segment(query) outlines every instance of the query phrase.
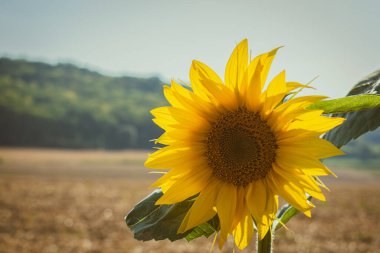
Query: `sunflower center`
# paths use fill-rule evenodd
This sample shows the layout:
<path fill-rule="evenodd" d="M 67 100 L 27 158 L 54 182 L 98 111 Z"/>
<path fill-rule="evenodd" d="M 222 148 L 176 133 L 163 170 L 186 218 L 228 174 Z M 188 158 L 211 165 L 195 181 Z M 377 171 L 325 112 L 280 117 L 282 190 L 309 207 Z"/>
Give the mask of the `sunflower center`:
<path fill-rule="evenodd" d="M 212 124 L 211 130 L 208 134 L 206 144 L 206 154 L 208 165 L 213 169 L 213 175 L 222 180 L 233 184 L 236 186 L 245 186 L 249 183 L 265 177 L 271 168 L 276 156 L 276 150 L 277 148 L 276 139 L 272 131 L 265 121 L 261 119 L 259 114 L 251 112 L 244 108 L 243 108 L 223 114 L 217 121 Z"/>

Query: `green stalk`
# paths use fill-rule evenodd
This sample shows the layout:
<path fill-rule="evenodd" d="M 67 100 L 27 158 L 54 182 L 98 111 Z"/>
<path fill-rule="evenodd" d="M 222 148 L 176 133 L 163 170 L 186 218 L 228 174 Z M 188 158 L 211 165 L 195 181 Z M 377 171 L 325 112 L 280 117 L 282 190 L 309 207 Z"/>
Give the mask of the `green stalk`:
<path fill-rule="evenodd" d="M 257 237 L 257 253 L 272 253 L 272 249 L 273 237 L 274 237 L 271 232 L 272 231 L 268 231 L 264 238 L 261 240 L 260 241 Z"/>

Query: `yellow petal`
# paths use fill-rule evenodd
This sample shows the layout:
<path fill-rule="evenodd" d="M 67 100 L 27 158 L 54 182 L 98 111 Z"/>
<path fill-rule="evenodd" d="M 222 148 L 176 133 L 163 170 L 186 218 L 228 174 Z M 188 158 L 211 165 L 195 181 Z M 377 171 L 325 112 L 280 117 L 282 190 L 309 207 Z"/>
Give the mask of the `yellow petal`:
<path fill-rule="evenodd" d="M 247 206 L 250 212 L 253 216 L 256 222 L 256 223 L 260 223 L 262 215 L 263 215 L 266 207 L 267 197 L 267 190 L 263 180 L 259 180 L 255 181 L 248 185 L 247 195 L 246 196 L 246 200 Z"/>
<path fill-rule="evenodd" d="M 302 155 L 304 156 L 298 155 L 290 154 L 280 149 L 277 152 L 276 162 L 283 168 L 290 171 L 294 170 L 298 170 L 306 175 L 313 176 L 321 176 L 330 174 L 336 176 L 331 170 L 330 170 L 322 163 L 312 154 Z"/>
<path fill-rule="evenodd" d="M 179 99 L 174 95 L 173 91 L 169 86 L 165 85 L 163 88 L 164 95 L 167 100 L 173 107 L 177 107 L 183 109 L 188 109 L 186 105 Z"/>
<path fill-rule="evenodd" d="M 258 236 L 261 241 L 269 231 L 270 232 L 272 224 L 275 219 L 278 208 L 279 203 L 278 202 L 278 197 L 279 196 L 275 195 L 271 190 L 269 186 L 267 189 L 267 203 L 263 216 L 261 217 L 261 221 L 258 225 Z"/>
<path fill-rule="evenodd" d="M 205 136 L 196 132 L 185 129 L 184 131 L 180 131 L 178 128 L 176 128 L 168 130 L 155 140 L 155 143 L 160 143 L 166 145 L 168 145 L 180 148 L 191 148 L 195 150 L 198 149 L 198 151 L 203 152 L 205 148 L 204 144 Z M 196 137 L 192 138 L 195 134 Z"/>
<path fill-rule="evenodd" d="M 234 230 L 237 225 L 243 218 L 244 214 L 244 210 L 247 208 L 245 203 L 246 189 L 245 187 L 236 187 L 237 191 L 237 197 L 236 210 L 234 218 L 232 225 L 232 230 Z"/>
<path fill-rule="evenodd" d="M 248 108 L 254 111 L 258 111 L 260 109 L 261 93 L 266 81 L 267 76 L 272 62 L 275 56 L 277 51 L 280 48 L 277 48 L 269 52 L 258 56 L 253 60 L 252 60 L 247 69 L 247 76 L 248 83 L 246 91 L 245 91 L 244 87 L 241 88 L 243 96 L 245 93 L 245 97 Z"/>
<path fill-rule="evenodd" d="M 264 238 L 274 220 L 278 207 L 278 199 L 269 188 L 265 179 L 261 179 L 251 183 L 248 187 L 246 199 L 247 205 L 250 212 L 253 216 L 255 220 L 258 230 L 258 234 L 260 239 Z"/>
<path fill-rule="evenodd" d="M 313 120 L 320 117 L 322 115 L 323 111 L 324 110 L 306 110 L 300 114 L 296 115 L 294 119 L 296 121 L 304 121 Z"/>
<path fill-rule="evenodd" d="M 242 98 L 243 106 L 248 101 L 245 101 L 251 98 L 251 94 L 248 94 L 248 90 L 254 90 L 257 88 L 257 90 L 261 92 L 260 87 L 260 83 L 258 83 L 259 87 L 252 87 L 250 89 L 251 84 L 253 86 L 256 84 L 252 79 L 254 75 L 260 73 L 260 71 L 257 71 L 258 63 L 260 62 L 260 58 L 256 57 L 254 60 L 250 61 L 247 67 L 247 69 L 244 73 L 242 81 L 239 87 L 240 95 Z M 255 94 L 254 92 L 249 92 L 251 93 Z M 259 94 L 256 94 L 258 96 L 259 98 Z"/>
<path fill-rule="evenodd" d="M 205 88 L 209 91 L 211 96 L 215 99 L 215 103 L 219 108 L 222 107 L 226 109 L 232 110 L 237 108 L 238 104 L 237 99 L 234 93 L 225 86 L 214 82 L 215 81 L 208 80 L 210 81 L 205 82 Z M 215 110 L 214 113 L 215 115 Z"/>
<path fill-rule="evenodd" d="M 308 88 L 315 89 L 314 87 L 307 85 L 302 84 L 297 82 L 287 82 L 286 85 L 287 89 L 287 93 L 288 93 L 294 90 L 295 89 L 300 88 L 305 89 L 303 88 Z"/>
<path fill-rule="evenodd" d="M 169 169 L 175 167 L 179 165 L 183 165 L 183 159 L 188 159 L 186 160 L 192 161 L 198 157 L 198 158 L 202 156 L 202 151 L 196 149 L 192 149 L 189 147 L 182 147 L 180 148 L 176 147 L 168 146 L 158 150 L 149 156 L 147 160 L 145 161 L 144 166 L 149 168 L 158 169 Z"/>
<path fill-rule="evenodd" d="M 294 172 L 290 173 L 290 172 L 278 166 L 278 170 L 276 172 L 280 175 L 286 180 L 292 182 L 301 189 L 302 189 L 307 193 L 317 199 L 324 201 L 326 200 L 321 190 L 314 179 L 309 176 L 304 175 Z"/>
<path fill-rule="evenodd" d="M 262 83 L 261 74 L 263 67 L 264 66 L 260 64 L 260 58 L 255 58 L 250 64 L 247 71 L 248 78 L 247 76 L 248 84 L 245 92 L 243 88 L 242 89 L 242 93 L 245 94 L 245 99 L 244 99 L 247 107 L 251 110 L 255 112 L 259 110 L 260 103 L 261 99 L 261 94 L 262 90 L 261 83 Z"/>
<path fill-rule="evenodd" d="M 195 113 L 207 118 L 209 112 L 212 108 L 209 103 L 205 101 L 187 89 L 172 80 L 171 87 L 164 86 L 164 94 L 166 98 L 173 107 L 177 107 L 187 111 L 191 113 Z"/>
<path fill-rule="evenodd" d="M 280 112 L 282 111 L 297 110 L 302 109 L 309 105 L 313 103 L 327 98 L 326 96 L 316 95 L 311 95 L 309 96 L 304 96 L 291 99 L 280 105 L 277 109 L 275 110 Z"/>
<path fill-rule="evenodd" d="M 266 98 L 263 106 L 262 115 L 268 115 L 274 108 L 276 106 L 280 103 L 286 94 L 286 86 L 285 75 L 285 71 L 283 71 L 277 75 L 269 84 L 267 89 L 265 93 L 266 94 Z"/>
<path fill-rule="evenodd" d="M 157 180 L 150 186 L 155 187 L 162 187 L 162 185 L 166 184 L 166 181 L 173 181 L 182 180 L 190 173 L 194 174 L 195 173 L 202 173 L 202 169 L 203 170 L 207 168 L 207 163 L 203 160 L 205 159 L 199 159 L 193 158 L 195 159 L 190 160 L 186 163 L 179 164 L 175 166 L 171 167 L 171 169 Z"/>
<path fill-rule="evenodd" d="M 247 67 L 248 61 L 248 44 L 247 39 L 244 39 L 237 45 L 232 53 L 226 66 L 225 73 L 225 82 L 226 86 L 230 88 L 231 90 L 235 90 L 239 85 L 241 82 L 243 78 L 244 73 Z"/>
<path fill-rule="evenodd" d="M 194 171 L 188 171 L 187 175 L 181 178 L 181 180 L 176 181 L 164 194 L 161 198 L 157 200 L 156 205 L 164 204 L 171 204 L 175 203 L 180 202 L 201 192 L 207 185 L 211 175 L 211 171 L 207 168 L 201 168 Z"/>
<path fill-rule="evenodd" d="M 288 127 L 286 128 L 289 132 L 289 130 L 298 129 L 306 129 L 309 131 L 311 131 L 323 133 L 329 130 L 334 128 L 339 125 L 343 123 L 345 119 L 343 118 L 329 117 L 319 116 L 321 117 L 316 116 L 316 117 L 306 120 L 298 120 L 290 123 Z M 312 112 L 309 113 L 312 114 Z"/>
<path fill-rule="evenodd" d="M 216 215 L 216 212 L 214 208 L 216 205 L 216 197 L 220 186 L 218 181 L 214 180 L 204 189 L 196 199 L 192 206 L 189 210 L 180 227 L 178 230 L 179 233 L 183 233 L 190 229 L 200 225 L 208 221 Z"/>
<path fill-rule="evenodd" d="M 212 104 L 211 104 L 197 96 L 189 90 L 178 84 L 174 81 L 172 79 L 170 90 L 171 90 L 171 94 L 177 101 L 181 103 L 182 108 L 186 110 L 193 111 L 199 114 L 199 116 L 205 117 L 207 118 L 210 112 L 212 112 L 213 107 Z"/>
<path fill-rule="evenodd" d="M 273 163 L 273 169 L 268 175 L 271 182 L 269 185 L 273 190 L 277 194 L 283 198 L 290 204 L 309 217 L 311 216 L 310 210 L 313 206 L 307 199 L 305 192 L 291 182 L 286 180 L 280 175 L 276 171 L 280 169 Z"/>
<path fill-rule="evenodd" d="M 209 92 L 205 87 L 204 81 L 206 83 L 209 79 L 210 80 L 216 83 L 222 84 L 222 81 L 218 75 L 209 67 L 205 64 L 201 62 L 194 60 L 193 61 L 190 70 L 190 75 L 191 85 L 193 90 L 195 94 L 199 96 L 206 101 L 210 101 L 210 96 Z"/>
<path fill-rule="evenodd" d="M 269 116 L 267 120 L 269 125 L 271 125 L 274 131 L 282 131 L 282 129 L 286 129 L 288 124 L 289 123 L 294 120 L 294 118 L 300 114 L 304 113 L 306 110 L 305 108 L 312 103 L 327 98 L 324 96 L 304 96 L 289 100 L 275 108 Z"/>
<path fill-rule="evenodd" d="M 151 114 L 156 117 L 159 121 L 164 122 L 162 121 L 167 121 L 168 125 L 176 123 L 182 125 L 186 125 L 191 124 L 195 126 L 205 125 L 209 125 L 209 122 L 198 114 L 194 113 L 189 113 L 191 112 L 179 108 L 168 106 L 164 107 L 159 107 L 152 110 L 151 109 Z"/>
<path fill-rule="evenodd" d="M 236 198 L 237 190 L 236 192 L 236 187 L 228 183 L 224 183 L 221 187 L 217 197 L 216 204 L 217 211 L 220 222 L 220 227 L 221 225 L 220 231 L 219 248 L 221 249 L 226 241 L 228 236 L 231 231 L 231 229 L 235 214 L 237 201 Z"/>
<path fill-rule="evenodd" d="M 242 250 L 247 247 L 250 243 L 253 237 L 253 221 L 251 217 L 251 215 L 246 207 L 243 210 L 243 215 L 241 220 L 237 225 L 235 229 L 233 234 L 235 243 L 240 250 Z"/>
<path fill-rule="evenodd" d="M 302 156 L 308 156 L 306 155 L 311 154 L 315 157 L 319 159 L 342 155 L 346 154 L 329 142 L 323 139 L 317 138 L 304 138 L 299 140 L 292 140 L 290 139 L 282 141 L 278 150 L 280 150 L 285 153 L 294 154 Z"/>
<path fill-rule="evenodd" d="M 320 132 L 310 131 L 306 129 L 291 129 L 293 130 L 289 130 L 279 131 L 274 134 L 276 134 L 276 138 L 278 143 L 282 141 L 283 140 L 297 138 L 318 137 L 322 134 Z"/>
<path fill-rule="evenodd" d="M 205 79 L 214 81 L 214 82 L 222 84 L 223 83 L 222 81 L 216 72 L 212 70 L 209 66 L 199 61 L 195 60 L 193 60 L 192 65 L 193 71 L 197 72 L 195 73 L 194 73 L 197 78 L 200 78 L 200 80 L 194 80 L 198 82 L 204 80 Z M 200 85 L 203 86 L 202 82 L 200 82 Z"/>
<path fill-rule="evenodd" d="M 278 47 L 263 55 L 260 58 L 261 63 L 263 66 L 261 73 L 261 89 L 263 89 L 264 85 L 265 85 L 268 74 L 272 63 L 275 56 L 277 52 L 281 47 Z"/>

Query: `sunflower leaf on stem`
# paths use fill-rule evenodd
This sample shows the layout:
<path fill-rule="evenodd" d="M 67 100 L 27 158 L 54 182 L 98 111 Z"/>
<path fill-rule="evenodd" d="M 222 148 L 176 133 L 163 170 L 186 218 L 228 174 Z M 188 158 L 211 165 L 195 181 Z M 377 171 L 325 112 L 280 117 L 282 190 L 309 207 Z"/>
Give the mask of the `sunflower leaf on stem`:
<path fill-rule="evenodd" d="M 173 241 L 185 238 L 188 242 L 202 236 L 208 237 L 219 230 L 219 220 L 216 216 L 208 222 L 192 229 L 184 233 L 178 234 L 177 231 L 181 223 L 192 204 L 195 198 L 191 198 L 176 204 L 168 205 L 155 205 L 155 203 L 163 194 L 161 190 L 156 190 L 141 201 L 129 212 L 125 218 L 125 222 L 134 234 L 135 239 L 143 241 L 154 240 L 162 240 L 167 239 Z"/>
<path fill-rule="evenodd" d="M 332 113 L 344 113 L 362 110 L 375 108 L 380 107 L 380 95 L 372 94 L 362 94 L 358 95 L 350 96 L 336 99 L 326 100 L 319 101 L 310 105 L 307 109 L 319 110 L 323 110 L 325 114 Z"/>
<path fill-rule="evenodd" d="M 219 231 L 219 220 L 217 215 L 215 215 L 211 220 L 192 229 L 190 233 L 184 238 L 189 242 L 197 238 L 204 236 L 207 238 L 211 235 Z"/>
<path fill-rule="evenodd" d="M 339 148 L 346 144 L 353 139 L 355 139 L 367 132 L 374 130 L 380 126 L 380 107 L 370 109 L 345 113 L 328 115 L 331 117 L 342 117 L 346 118 L 345 122 L 341 125 L 331 130 L 324 135 L 323 138 L 329 141 Z M 352 96 L 360 94 L 372 94 L 369 96 L 376 96 L 380 97 L 380 70 L 377 70 L 361 80 L 350 90 L 347 96 Z"/>

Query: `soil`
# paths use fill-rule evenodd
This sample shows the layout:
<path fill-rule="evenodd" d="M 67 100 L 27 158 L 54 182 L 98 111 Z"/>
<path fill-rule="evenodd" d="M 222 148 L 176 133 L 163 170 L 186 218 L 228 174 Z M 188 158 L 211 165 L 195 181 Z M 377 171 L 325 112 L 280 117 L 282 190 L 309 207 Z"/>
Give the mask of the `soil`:
<path fill-rule="evenodd" d="M 148 186 L 159 176 L 150 172 L 142 165 L 150 151 L 121 151 L 117 152 L 40 149 L 20 149 L 0 148 L 0 252 L 14 253 L 103 252 L 143 253 L 156 252 L 210 252 L 213 238 L 203 238 L 187 243 L 184 239 L 172 243 L 167 240 L 143 242 L 135 240 L 124 222 L 124 216 L 135 204 L 153 190 Z M 317 202 L 311 219 L 300 214 L 287 223 L 288 230 L 283 228 L 277 232 L 274 252 L 283 253 L 341 253 L 380 253 L 380 176 L 370 171 L 343 168 L 333 169 L 339 178 L 330 177 L 323 181 L 329 186 L 331 192 L 326 192 L 327 202 Z M 230 240 L 221 252 L 233 252 L 233 244 Z M 256 252 L 253 244 L 242 252 Z M 216 247 L 212 252 L 220 252 Z"/>

